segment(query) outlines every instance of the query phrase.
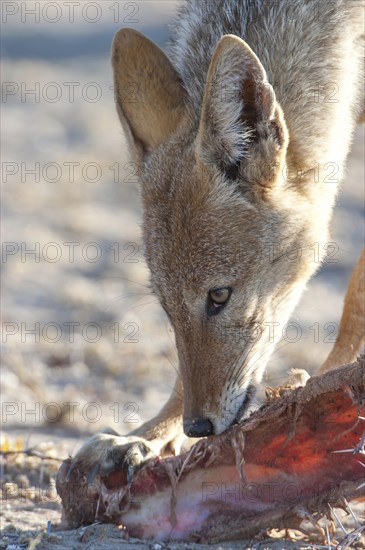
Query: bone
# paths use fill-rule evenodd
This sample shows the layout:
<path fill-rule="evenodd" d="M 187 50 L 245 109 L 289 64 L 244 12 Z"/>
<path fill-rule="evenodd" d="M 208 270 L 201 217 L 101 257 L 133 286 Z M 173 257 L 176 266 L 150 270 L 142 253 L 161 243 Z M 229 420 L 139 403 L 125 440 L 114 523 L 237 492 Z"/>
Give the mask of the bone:
<path fill-rule="evenodd" d="M 91 486 L 87 482 L 87 475 L 75 468 L 68 477 L 71 461 L 66 459 L 59 470 L 56 485 L 63 504 L 63 527 L 74 528 L 98 521 L 111 522 L 121 525 L 129 536 L 158 541 L 180 540 L 212 543 L 250 537 L 271 528 L 298 528 L 304 519 L 312 518 L 313 523 L 336 506 L 344 507 L 352 499 L 364 498 L 364 454 L 363 449 L 365 390 L 365 356 L 354 363 L 311 378 L 303 388 L 298 388 L 267 404 L 242 423 L 233 427 L 223 434 L 200 440 L 186 453 L 176 457 L 152 459 L 137 473 L 128 485 L 126 472 L 117 470 L 104 477 L 96 476 Z"/>

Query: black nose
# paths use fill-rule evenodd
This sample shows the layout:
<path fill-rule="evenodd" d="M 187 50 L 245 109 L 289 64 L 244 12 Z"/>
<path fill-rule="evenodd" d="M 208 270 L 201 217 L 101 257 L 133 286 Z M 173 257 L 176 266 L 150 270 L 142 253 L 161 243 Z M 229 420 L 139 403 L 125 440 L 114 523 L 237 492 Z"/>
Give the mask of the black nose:
<path fill-rule="evenodd" d="M 212 423 L 209 419 L 205 418 L 198 418 L 194 419 L 184 419 L 183 424 L 184 433 L 189 437 L 202 437 L 212 435 L 214 432 L 214 428 Z"/>

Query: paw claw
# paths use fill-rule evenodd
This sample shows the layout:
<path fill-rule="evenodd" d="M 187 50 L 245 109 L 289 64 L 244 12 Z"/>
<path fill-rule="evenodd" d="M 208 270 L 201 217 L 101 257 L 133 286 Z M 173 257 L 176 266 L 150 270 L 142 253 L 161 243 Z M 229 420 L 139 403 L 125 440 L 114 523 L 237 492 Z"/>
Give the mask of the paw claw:
<path fill-rule="evenodd" d="M 92 485 L 93 482 L 95 477 L 99 472 L 100 468 L 100 466 L 97 462 L 92 468 L 90 472 L 88 473 L 87 478 L 87 482 L 88 486 Z"/>
<path fill-rule="evenodd" d="M 68 483 L 70 481 L 72 474 L 75 469 L 77 465 L 77 463 L 76 462 L 72 462 L 70 467 L 67 473 L 66 478 L 66 482 Z"/>
<path fill-rule="evenodd" d="M 66 477 L 66 482 L 70 481 L 72 475 L 76 467 L 86 477 L 88 486 L 91 486 L 96 476 L 106 477 L 112 472 L 118 470 L 124 470 L 126 474 L 127 483 L 131 484 L 135 474 L 148 459 L 156 457 L 156 454 L 150 442 L 135 436 L 125 437 L 106 434 L 97 434 L 83 445 L 83 446 L 74 458 Z"/>
<path fill-rule="evenodd" d="M 134 467 L 131 465 L 129 465 L 127 471 L 127 481 L 128 485 L 131 485 L 133 479 L 134 473 Z"/>

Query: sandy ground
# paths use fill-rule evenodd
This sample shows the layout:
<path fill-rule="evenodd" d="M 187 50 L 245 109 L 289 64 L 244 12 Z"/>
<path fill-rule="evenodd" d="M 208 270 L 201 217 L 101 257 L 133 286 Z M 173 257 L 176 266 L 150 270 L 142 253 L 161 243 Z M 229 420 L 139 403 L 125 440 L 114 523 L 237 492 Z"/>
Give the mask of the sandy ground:
<path fill-rule="evenodd" d="M 60 459 L 74 453 L 87 436 L 102 428 L 113 427 L 124 434 L 156 413 L 169 395 L 175 378 L 176 358 L 173 335 L 163 311 L 147 291 L 148 276 L 141 252 L 140 225 L 141 215 L 136 182 L 114 108 L 108 50 L 114 31 L 123 24 L 107 20 L 91 27 L 81 20 L 72 26 L 62 21 L 54 26 L 9 20 L 4 27 L 5 58 L 3 62 L 3 80 L 11 85 L 3 105 L 2 132 L 6 138 L 2 146 L 3 177 L 2 184 L 3 242 L 2 450 L 20 450 L 35 446 L 45 455 Z M 313 374 L 331 349 L 348 279 L 362 246 L 364 234 L 364 127 L 356 133 L 347 173 L 332 223 L 332 238 L 338 247 L 335 264 L 325 264 L 310 284 L 293 318 L 302 328 L 302 338 L 296 343 L 281 342 L 271 361 L 266 378 L 256 400 L 259 404 L 265 385 L 278 385 L 292 366 L 303 367 Z M 2 481 L 4 485 L 1 548 L 89 548 L 150 547 L 138 541 L 125 541 L 117 527 L 96 526 L 79 532 L 56 532 L 54 526 L 60 522 L 60 504 L 54 489 L 54 478 L 59 462 L 15 455 L 2 462 Z M 135 28 L 145 30 L 149 23 L 149 36 L 162 42 L 167 30 L 161 26 L 171 17 L 174 2 L 148 2 L 141 5 Z M 241 542 L 236 548 L 291 548 L 291 542 L 282 540 L 278 543 Z M 66 53 L 73 43 L 81 44 L 82 55 Z M 99 35 L 109 45 L 98 50 L 95 44 Z M 96 51 L 87 56 L 85 43 Z M 69 83 L 76 83 L 71 97 Z M 25 93 L 35 88 L 35 95 Z"/>

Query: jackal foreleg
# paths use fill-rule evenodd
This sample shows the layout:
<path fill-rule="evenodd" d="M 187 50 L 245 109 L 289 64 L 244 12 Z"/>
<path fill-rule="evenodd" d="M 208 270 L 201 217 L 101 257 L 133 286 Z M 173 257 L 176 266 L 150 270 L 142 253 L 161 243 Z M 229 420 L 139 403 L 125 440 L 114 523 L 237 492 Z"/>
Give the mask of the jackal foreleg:
<path fill-rule="evenodd" d="M 365 246 L 353 271 L 347 291 L 338 336 L 335 344 L 329 355 L 319 370 L 320 375 L 321 374 L 339 366 L 353 362 L 356 358 L 365 342 Z"/>

